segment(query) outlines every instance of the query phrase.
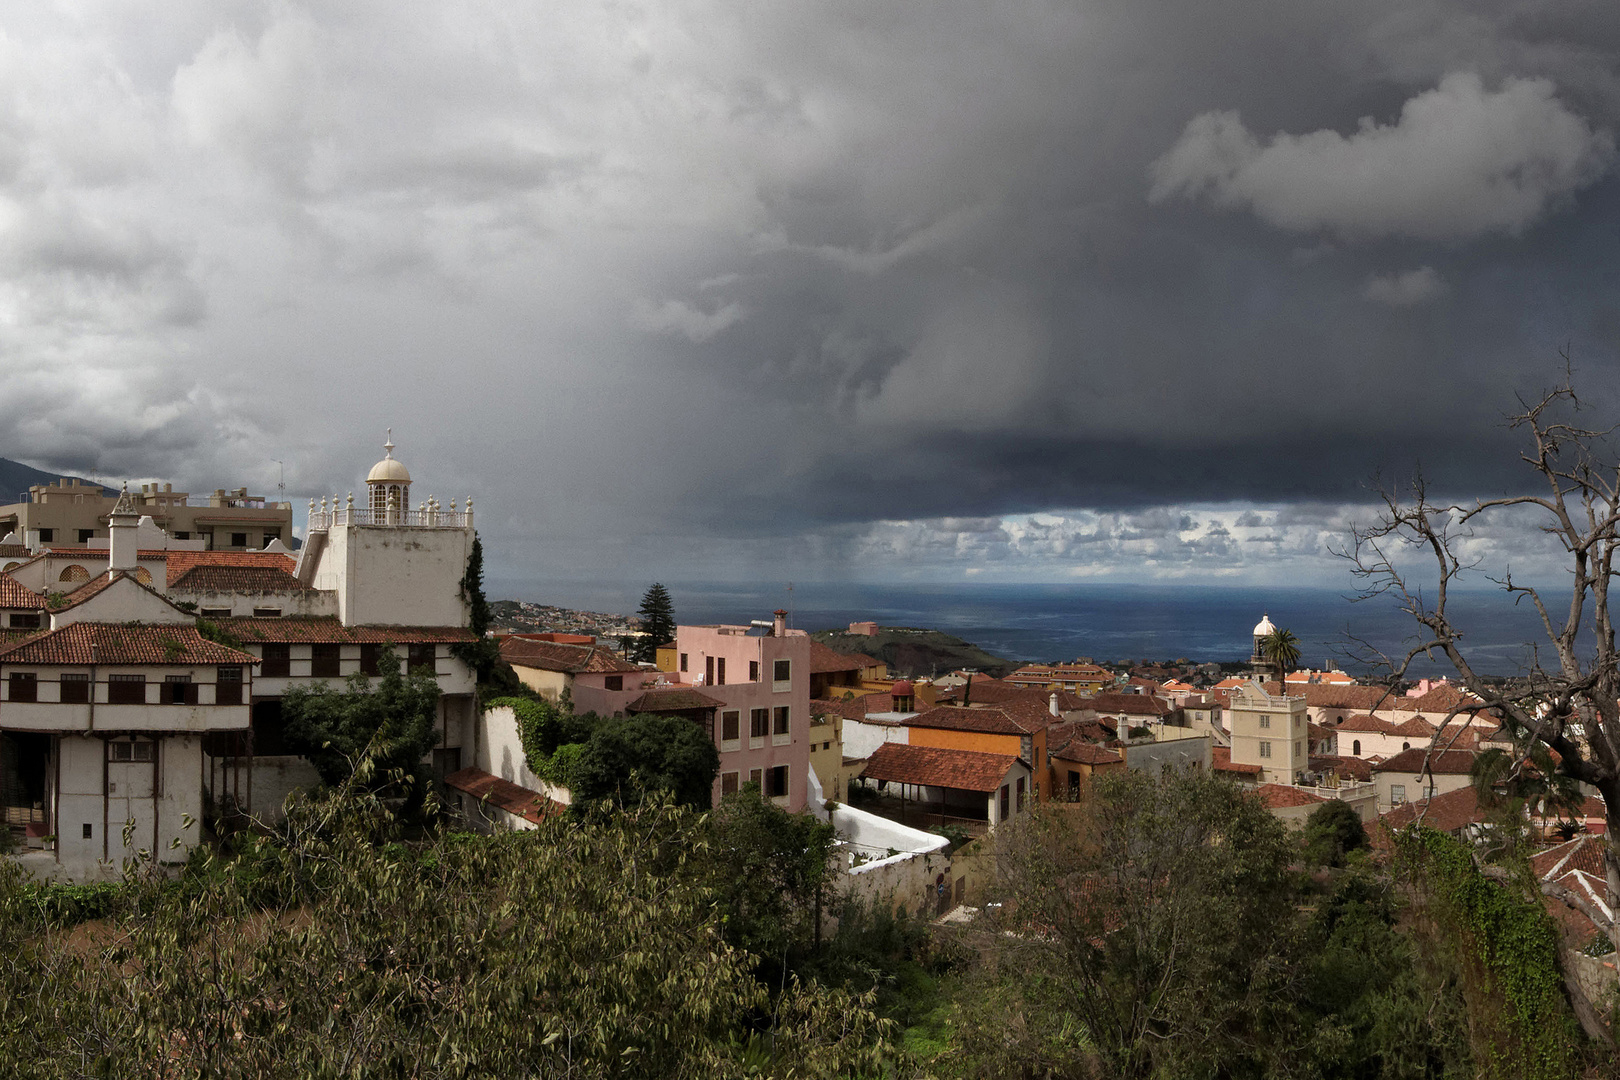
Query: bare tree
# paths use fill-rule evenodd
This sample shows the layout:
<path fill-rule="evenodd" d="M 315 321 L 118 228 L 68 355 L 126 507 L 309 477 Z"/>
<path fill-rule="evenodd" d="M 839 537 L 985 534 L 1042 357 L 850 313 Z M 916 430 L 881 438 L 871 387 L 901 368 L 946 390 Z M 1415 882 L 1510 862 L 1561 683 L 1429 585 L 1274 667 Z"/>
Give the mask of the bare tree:
<path fill-rule="evenodd" d="M 1363 659 L 1379 659 L 1394 678 L 1403 677 L 1415 659 L 1444 657 L 1478 701 L 1459 704 L 1445 720 L 1462 719 L 1460 728 L 1443 723 L 1435 744 L 1469 726 L 1480 712 L 1492 712 L 1502 720 L 1518 746 L 1504 779 L 1550 768 L 1601 793 L 1608 823 L 1605 863 L 1611 911 L 1620 892 L 1620 663 L 1610 605 L 1610 588 L 1620 536 L 1620 464 L 1606 430 L 1581 426 L 1573 421 L 1582 408 L 1566 372 L 1564 382 L 1510 418 L 1510 427 L 1527 435 L 1530 446 L 1520 455 L 1536 477 L 1531 493 L 1451 505 L 1432 499 L 1421 477 L 1404 493 L 1386 492 L 1378 522 L 1354 531 L 1352 545 L 1342 552 L 1361 581 L 1361 598 L 1394 597 L 1420 628 L 1417 638 L 1403 656 L 1376 655 L 1369 645 Z M 1471 661 L 1462 628 L 1452 617 L 1453 588 L 1468 574 L 1480 574 L 1535 610 L 1546 639 L 1531 648 L 1527 673 L 1504 688 L 1484 678 Z M 1509 568 L 1485 568 L 1468 551 L 1468 541 L 1487 523 L 1515 513 L 1530 513 L 1565 553 L 1568 581 L 1551 592 L 1515 580 Z M 1600 921 L 1620 945 L 1620 931 L 1612 918 Z"/>

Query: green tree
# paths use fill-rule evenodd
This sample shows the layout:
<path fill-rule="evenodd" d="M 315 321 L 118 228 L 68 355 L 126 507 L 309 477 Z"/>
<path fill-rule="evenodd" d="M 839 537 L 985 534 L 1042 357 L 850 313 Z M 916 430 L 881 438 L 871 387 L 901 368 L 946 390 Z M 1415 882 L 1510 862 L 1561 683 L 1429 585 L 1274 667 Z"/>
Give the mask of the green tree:
<path fill-rule="evenodd" d="M 657 647 L 673 639 L 675 634 L 675 625 L 672 599 L 667 589 L 660 583 L 655 583 L 646 590 L 638 610 L 644 636 L 634 641 L 631 659 L 641 662 L 655 662 Z"/>
<path fill-rule="evenodd" d="M 375 679 L 359 673 L 349 676 L 341 693 L 322 683 L 309 688 L 293 687 L 283 698 L 281 707 L 287 742 L 296 752 L 308 757 L 328 785 L 342 784 L 363 761 L 371 784 L 386 784 L 402 774 L 413 778 L 416 793 L 425 792 L 420 762 L 438 741 L 435 728 L 440 692 L 436 677 L 421 670 L 402 676 L 398 659 L 392 648 L 384 648 L 377 659 L 380 676 Z"/>
<path fill-rule="evenodd" d="M 498 668 L 502 666 L 498 646 L 486 635 L 490 627 L 491 613 L 483 588 L 483 552 L 480 538 L 475 532 L 465 571 L 459 586 L 460 595 L 467 604 L 469 615 L 467 627 L 474 637 L 472 641 L 454 643 L 451 653 L 473 669 L 479 683 L 491 683 Z M 514 674 L 511 681 L 516 682 Z"/>
<path fill-rule="evenodd" d="M 1296 666 L 1301 655 L 1298 640 L 1290 630 L 1279 627 L 1263 637 L 1260 643 L 1261 654 L 1275 668 L 1279 685 L 1285 687 L 1287 674 Z"/>
<path fill-rule="evenodd" d="M 1369 842 L 1365 828 L 1357 812 L 1341 799 L 1330 799 L 1311 813 L 1302 832 L 1306 856 L 1313 862 L 1337 867 L 1343 865 L 1347 854 L 1351 851 L 1367 847 Z"/>
<path fill-rule="evenodd" d="M 701 726 L 685 718 L 643 714 L 603 721 L 595 728 L 573 768 L 577 786 L 572 794 L 588 803 L 606 800 L 624 808 L 668 798 L 680 806 L 706 810 L 712 805 L 712 787 L 719 770 L 719 756 L 713 740 Z"/>

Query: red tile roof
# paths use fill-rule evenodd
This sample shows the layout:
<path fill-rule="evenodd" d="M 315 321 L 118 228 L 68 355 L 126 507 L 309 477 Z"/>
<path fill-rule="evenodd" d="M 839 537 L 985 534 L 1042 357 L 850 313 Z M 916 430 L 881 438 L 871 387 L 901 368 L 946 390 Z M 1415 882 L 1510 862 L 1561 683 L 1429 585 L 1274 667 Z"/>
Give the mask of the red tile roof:
<path fill-rule="evenodd" d="M 1423 712 L 1443 716 L 1458 707 L 1479 704 L 1479 699 L 1451 683 L 1433 687 L 1428 693 L 1416 698 L 1397 699 L 1389 708 L 1405 711 Z"/>
<path fill-rule="evenodd" d="M 142 557 L 151 556 L 166 558 L 167 584 L 172 585 L 195 567 L 202 566 L 280 569 L 290 574 L 296 570 L 296 561 L 290 556 L 276 552 L 174 551 L 159 551 L 155 552 L 141 552 Z"/>
<path fill-rule="evenodd" d="M 854 697 L 847 699 L 811 699 L 810 706 L 812 715 L 836 715 L 853 720 L 864 720 L 867 713 L 866 697 Z"/>
<path fill-rule="evenodd" d="M 1583 834 L 1571 840 L 1540 852 L 1530 859 L 1531 866 L 1540 880 L 1554 880 L 1572 870 L 1579 870 L 1601 879 L 1606 875 L 1603 851 L 1607 842 L 1605 838 L 1591 834 Z"/>
<path fill-rule="evenodd" d="M 1260 765 L 1236 763 L 1231 761 L 1231 751 L 1229 747 L 1216 746 L 1212 748 L 1212 771 L 1224 772 L 1249 776 L 1258 775 L 1263 771 Z"/>
<path fill-rule="evenodd" d="M 1379 772 L 1401 772 L 1419 775 L 1430 773 L 1437 775 L 1468 775 L 1477 756 L 1474 751 L 1459 749 L 1430 751 L 1425 747 L 1414 746 L 1384 760 L 1374 768 Z"/>
<path fill-rule="evenodd" d="M 946 696 L 955 701 L 966 700 L 969 704 L 980 705 L 990 705 L 997 704 L 1029 694 L 1030 688 L 1016 685 L 976 673 L 968 684 L 953 688 Z"/>
<path fill-rule="evenodd" d="M 197 565 L 169 581 L 169 590 L 176 592 L 207 593 L 279 593 L 312 591 L 312 587 L 304 583 L 285 569 L 268 566 L 243 566 Z"/>
<path fill-rule="evenodd" d="M 1163 717 L 1171 711 L 1168 703 L 1160 698 L 1147 695 L 1115 693 L 1099 693 L 1083 700 L 1085 707 L 1104 714 L 1121 714 L 1139 717 Z"/>
<path fill-rule="evenodd" d="M 1014 707 L 1014 702 L 1007 706 L 966 707 L 960 706 L 937 706 L 924 711 L 906 721 L 907 726 L 914 727 L 998 734 L 1020 735 L 1029 734 L 1048 726 L 1056 719 L 1043 710 L 1033 714 L 1028 709 Z"/>
<path fill-rule="evenodd" d="M 688 711 L 700 709 L 711 709 L 723 707 L 725 703 L 688 688 L 670 688 L 647 691 L 626 705 L 624 710 L 631 713 L 651 713 Z"/>
<path fill-rule="evenodd" d="M 1436 727 L 1421 716 L 1414 716 L 1409 719 L 1393 726 L 1389 733 L 1406 737 L 1428 739 L 1436 732 Z"/>
<path fill-rule="evenodd" d="M 92 664 L 143 665 L 251 664 L 260 662 L 251 654 L 204 639 L 193 626 L 181 625 L 110 624 L 81 622 L 57 630 L 44 632 L 0 651 L 0 663 L 80 666 Z"/>
<path fill-rule="evenodd" d="M 0 573 L 0 609 L 16 609 L 37 610 L 44 609 L 47 605 L 45 597 L 32 591 L 9 575 Z"/>
<path fill-rule="evenodd" d="M 472 631 L 458 627 L 361 626 L 345 627 L 334 617 L 254 618 L 242 617 L 212 620 L 226 633 L 245 643 L 282 642 L 397 644 L 459 642 L 475 640 Z"/>
<path fill-rule="evenodd" d="M 1386 734 L 1393 734 L 1395 726 L 1391 722 L 1372 715 L 1364 714 L 1347 717 L 1337 726 L 1337 730 L 1355 732 L 1359 731 Z"/>
<path fill-rule="evenodd" d="M 531 640 L 514 637 L 508 637 L 501 640 L 499 648 L 503 659 L 513 665 L 571 674 L 637 672 L 641 668 L 619 657 L 610 648 Z"/>
<path fill-rule="evenodd" d="M 1309 766 L 1312 771 L 1323 773 L 1334 772 L 1342 779 L 1348 779 L 1360 782 L 1371 782 L 1373 767 L 1371 763 L 1356 757 L 1345 756 L 1317 755 L 1309 757 Z"/>
<path fill-rule="evenodd" d="M 1484 820 L 1484 813 L 1480 808 L 1472 785 L 1429 799 L 1401 804 L 1380 817 L 1380 823 L 1393 830 L 1413 825 L 1421 813 L 1425 825 L 1443 832 L 1455 832 L 1468 824 Z"/>
<path fill-rule="evenodd" d="M 1015 756 L 885 742 L 871 753 L 860 775 L 865 778 L 986 793 L 997 790 L 1010 770 L 1019 759 Z"/>
<path fill-rule="evenodd" d="M 825 674 L 830 673 L 863 670 L 882 662 L 869 657 L 844 654 L 830 648 L 819 641 L 812 639 L 810 643 L 810 670 L 812 674 Z"/>
<path fill-rule="evenodd" d="M 1078 763 L 1092 766 L 1121 763 L 1123 759 L 1119 751 L 1077 738 L 1067 742 L 1061 750 L 1051 752 L 1050 756 L 1054 759 Z"/>
<path fill-rule="evenodd" d="M 1405 708 L 1400 703 L 1405 700 L 1395 697 L 1386 687 L 1337 684 L 1292 684 L 1288 688 L 1289 696 L 1304 696 L 1308 707 L 1327 709 L 1353 709 L 1366 713 L 1382 708 L 1388 709 Z M 1267 683 L 1267 692 L 1276 693 L 1277 683 Z"/>
<path fill-rule="evenodd" d="M 543 795 L 475 768 L 465 768 L 445 776 L 444 783 L 448 786 L 471 795 L 509 813 L 538 824 L 546 818 L 563 814 L 567 809 Z"/>
<path fill-rule="evenodd" d="M 1270 809 L 1290 808 L 1323 803 L 1329 800 L 1324 797 L 1291 786 L 1268 783 L 1259 785 L 1254 790 L 1254 794 Z"/>

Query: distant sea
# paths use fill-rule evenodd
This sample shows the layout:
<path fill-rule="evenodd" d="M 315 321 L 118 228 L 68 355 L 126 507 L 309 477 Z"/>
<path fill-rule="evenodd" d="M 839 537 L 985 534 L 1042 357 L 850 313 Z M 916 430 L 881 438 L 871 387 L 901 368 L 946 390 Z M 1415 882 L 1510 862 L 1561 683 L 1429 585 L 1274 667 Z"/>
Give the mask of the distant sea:
<path fill-rule="evenodd" d="M 1404 653 L 1412 641 L 1414 624 L 1386 599 L 1350 603 L 1346 593 L 1329 589 L 1097 584 L 921 584 L 797 583 L 790 594 L 782 583 L 668 582 L 679 623 L 739 623 L 768 618 L 776 607 L 791 608 L 791 626 L 812 631 L 844 627 L 855 621 L 939 629 L 1013 660 L 1056 661 L 1088 657 L 1104 662 L 1187 658 L 1198 661 L 1241 661 L 1251 655 L 1251 630 L 1264 614 L 1300 639 L 1303 666 L 1354 669 L 1345 635 L 1363 637 L 1388 654 Z M 1540 631 L 1532 612 L 1495 591 L 1454 592 L 1454 617 L 1465 628 L 1468 653 L 1483 673 L 1509 675 L 1522 671 Z M 491 598 L 519 599 L 579 609 L 630 614 L 638 607 L 641 586 L 621 583 L 540 582 L 491 578 L 486 590 Z M 1421 659 L 1411 670 L 1416 674 L 1439 674 L 1448 671 L 1443 659 L 1433 665 Z"/>

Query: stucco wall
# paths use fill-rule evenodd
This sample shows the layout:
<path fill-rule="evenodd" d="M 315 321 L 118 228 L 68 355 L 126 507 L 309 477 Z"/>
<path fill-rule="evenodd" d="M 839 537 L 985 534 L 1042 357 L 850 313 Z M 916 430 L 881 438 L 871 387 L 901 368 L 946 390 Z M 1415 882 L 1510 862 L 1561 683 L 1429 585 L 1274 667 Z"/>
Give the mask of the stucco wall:
<path fill-rule="evenodd" d="M 843 725 L 844 756 L 861 760 L 868 758 L 877 748 L 887 742 L 908 744 L 910 740 L 910 729 L 904 726 L 874 723 L 846 718 Z"/>
<path fill-rule="evenodd" d="M 202 750 L 199 736 L 181 735 L 157 739 L 156 762 L 108 762 L 105 740 L 89 736 L 65 736 L 59 742 L 61 785 L 57 808 L 57 844 L 62 876 L 80 881 L 117 874 L 124 860 L 145 849 L 161 862 L 180 862 L 199 839 L 202 810 Z M 123 835 L 128 822 L 133 822 L 127 846 Z"/>
<path fill-rule="evenodd" d="M 1212 738 L 1206 735 L 1164 742 L 1150 740 L 1125 746 L 1125 758 L 1127 766 L 1131 769 L 1156 773 L 1167 767 L 1184 769 L 1194 767 L 1208 769 L 1212 767 Z"/>
<path fill-rule="evenodd" d="M 472 530 L 358 525 L 329 529 L 309 582 L 316 588 L 337 592 L 340 617 L 348 625 L 377 625 L 460 626 L 466 623 L 467 611 L 458 589 L 471 548 Z"/>
<path fill-rule="evenodd" d="M 518 731 L 515 713 L 510 707 L 502 706 L 484 710 L 480 718 L 476 752 L 471 763 L 473 767 L 532 791 L 540 792 L 557 803 L 568 805 L 571 801 L 571 794 L 567 788 L 554 786 L 540 778 L 528 768 Z M 514 827 L 533 827 L 526 823 Z"/>

